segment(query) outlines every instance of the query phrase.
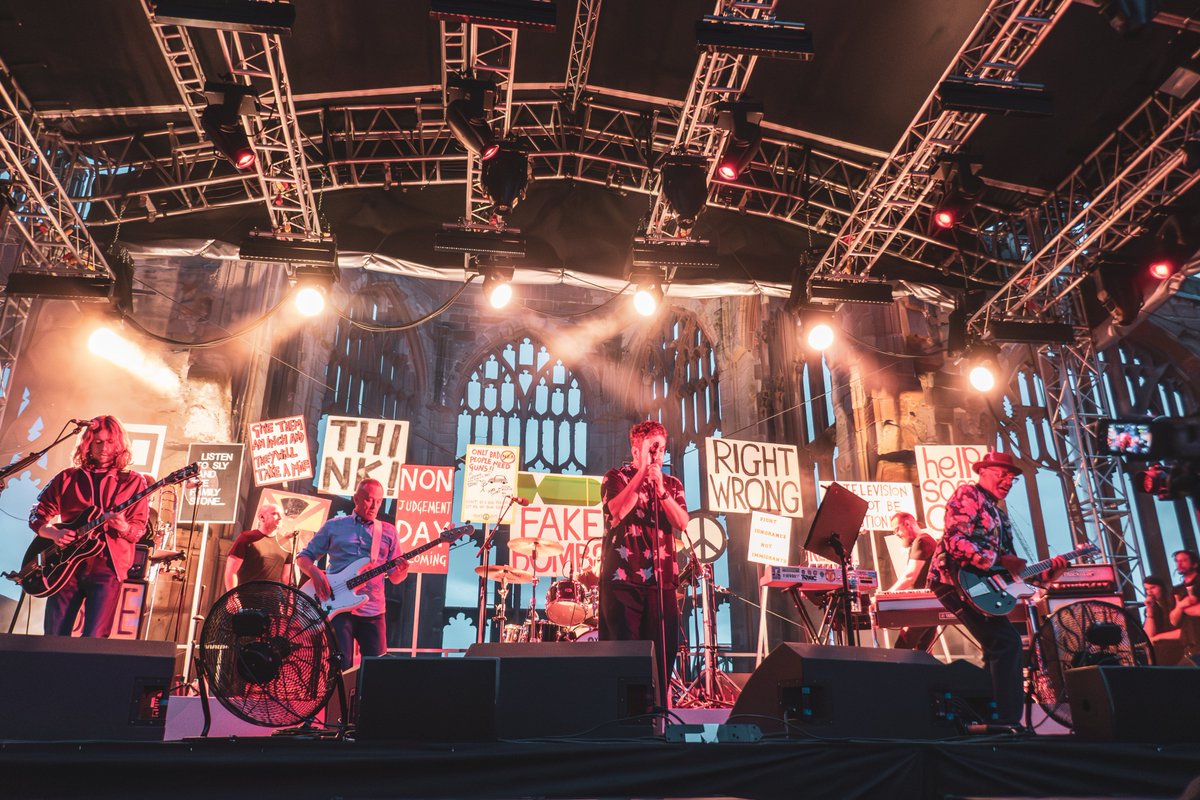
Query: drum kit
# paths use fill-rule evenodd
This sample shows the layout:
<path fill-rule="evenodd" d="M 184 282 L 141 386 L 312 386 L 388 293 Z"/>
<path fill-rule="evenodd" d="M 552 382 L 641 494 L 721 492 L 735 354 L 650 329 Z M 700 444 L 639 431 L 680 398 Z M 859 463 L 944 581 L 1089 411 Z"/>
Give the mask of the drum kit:
<path fill-rule="evenodd" d="M 475 572 L 486 579 L 500 584 L 498 591 L 499 598 L 493 620 L 498 623 L 502 642 L 597 641 L 599 567 L 592 559 L 585 559 L 577 572 L 575 563 L 571 562 L 566 576 L 551 582 L 546 596 L 545 621 L 538 615 L 538 578 L 532 571 L 505 565 L 477 566 Z M 508 544 L 510 552 L 528 557 L 535 565 L 539 557 L 550 558 L 561 555 L 566 550 L 562 542 L 531 537 L 511 538 Z M 526 620 L 520 623 L 508 623 L 505 611 L 510 584 L 533 584 Z"/>

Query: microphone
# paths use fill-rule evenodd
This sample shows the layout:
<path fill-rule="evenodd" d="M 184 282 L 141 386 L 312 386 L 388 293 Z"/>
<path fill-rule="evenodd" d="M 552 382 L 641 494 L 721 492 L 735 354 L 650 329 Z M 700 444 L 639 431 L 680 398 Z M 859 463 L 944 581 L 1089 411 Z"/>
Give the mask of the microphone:
<path fill-rule="evenodd" d="M 90 425 L 91 421 L 92 420 L 73 419 L 69 420 L 70 424 L 86 427 Z"/>
<path fill-rule="evenodd" d="M 514 504 L 522 506 L 528 506 L 531 502 L 529 499 L 514 495 L 510 495 L 511 499 Z"/>

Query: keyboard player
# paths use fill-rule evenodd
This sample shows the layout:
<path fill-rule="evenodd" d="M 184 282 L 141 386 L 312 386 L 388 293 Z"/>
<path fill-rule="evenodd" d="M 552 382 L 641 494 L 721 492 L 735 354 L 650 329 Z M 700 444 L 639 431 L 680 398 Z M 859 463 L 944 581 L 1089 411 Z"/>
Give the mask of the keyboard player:
<path fill-rule="evenodd" d="M 897 512 L 892 518 L 893 532 L 907 548 L 907 560 L 904 572 L 887 591 L 928 588 L 928 578 L 929 564 L 937 542 L 934 538 L 920 529 L 914 516 L 907 512 Z M 928 650 L 936 639 L 938 627 L 904 627 L 898 636 L 894 647 L 901 649 Z"/>

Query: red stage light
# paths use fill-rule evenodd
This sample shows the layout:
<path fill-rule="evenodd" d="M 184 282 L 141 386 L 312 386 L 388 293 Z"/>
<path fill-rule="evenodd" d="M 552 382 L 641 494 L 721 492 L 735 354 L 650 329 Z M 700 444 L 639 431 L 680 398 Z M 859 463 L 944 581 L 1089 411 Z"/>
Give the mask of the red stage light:
<path fill-rule="evenodd" d="M 1152 278 L 1161 281 L 1169 278 L 1175 273 L 1175 266 L 1171 261 L 1160 259 L 1152 262 L 1149 267 L 1149 273 Z"/>
<path fill-rule="evenodd" d="M 739 172 L 736 166 L 731 163 L 721 163 L 718 167 L 718 173 L 722 179 L 729 180 L 735 180 L 739 177 Z"/>
<path fill-rule="evenodd" d="M 234 163 L 237 169 L 244 171 L 252 168 L 255 164 L 256 160 L 256 156 L 253 150 L 249 148 L 242 148 L 237 151 L 234 158 Z"/>
<path fill-rule="evenodd" d="M 941 209 L 934 212 L 933 218 L 935 225 L 941 228 L 946 229 L 953 227 L 957 221 L 957 216 L 951 209 Z"/>
<path fill-rule="evenodd" d="M 493 158 L 500 150 L 500 145 L 497 143 L 493 143 L 487 146 L 486 146 L 481 155 L 481 161 L 487 161 Z"/>

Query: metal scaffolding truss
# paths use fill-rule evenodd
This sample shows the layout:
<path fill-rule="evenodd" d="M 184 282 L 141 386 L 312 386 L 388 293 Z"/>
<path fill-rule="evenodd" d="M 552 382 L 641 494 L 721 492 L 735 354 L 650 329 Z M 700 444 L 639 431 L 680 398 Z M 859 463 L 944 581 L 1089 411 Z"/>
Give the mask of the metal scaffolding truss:
<path fill-rule="evenodd" d="M 193 128 L 197 134 L 201 133 L 200 115 L 206 106 L 204 90 L 205 78 L 190 34 L 186 28 L 176 25 L 159 23 L 155 20 L 151 0 L 142 0 L 142 7 L 154 36 L 178 90 Z"/>
<path fill-rule="evenodd" d="M 1183 142 L 1200 134 L 1200 98 L 1186 103 L 1164 94 L 1156 94 L 1143 103 L 1058 189 L 1049 201 L 1043 203 L 1029 223 L 1044 242 L 1034 255 L 1014 273 L 972 321 L 989 317 L 1040 316 L 1052 313 L 1088 274 L 1087 266 L 1102 252 L 1116 250 L 1143 231 L 1146 218 L 1157 208 L 1172 203 L 1200 180 L 1200 171 L 1186 169 Z"/>
<path fill-rule="evenodd" d="M 303 109 L 296 114 L 304 151 L 324 153 L 320 162 L 309 161 L 309 185 L 323 190 L 463 184 L 467 179 L 468 159 L 446 125 L 441 100 L 418 97 L 404 102 Z M 103 225 L 261 202 L 256 176 L 237 172 L 187 129 L 152 132 L 74 144 L 72 162 L 90 170 L 90 180 L 79 183 L 91 187 L 89 224 Z M 647 165 L 653 153 L 668 150 L 677 138 L 679 107 L 628 108 L 618 98 L 590 97 L 575 115 L 564 115 L 564 103 L 547 91 L 543 96 L 512 100 L 509 116 L 510 134 L 529 148 L 532 171 L 536 179 L 572 179 L 645 194 L 655 191 L 654 175 Z M 765 137 L 758 155 L 736 183 L 710 182 L 710 204 L 797 225 L 831 236 L 844 224 L 873 169 L 865 160 L 851 159 L 828 148 L 801 140 Z M 893 242 L 894 253 L 914 263 L 945 271 L 964 248 L 974 262 L 1018 266 L 973 250 L 988 239 L 949 244 L 915 231 L 904 231 Z"/>
<path fill-rule="evenodd" d="M 587 84 L 602 0 L 578 0 L 573 30 L 564 91 L 564 98 L 571 110 L 575 112 Z"/>
<path fill-rule="evenodd" d="M 856 208 L 823 255 L 813 274 L 843 273 L 866 274 L 904 228 L 912 225 L 912 218 L 934 188 L 934 174 L 943 155 L 959 152 L 981 120 L 982 114 L 941 110 L 935 88 L 860 198 Z M 1070 4 L 1067 0 L 993 0 L 941 78 L 959 76 L 985 80 L 1013 81 Z"/>
<path fill-rule="evenodd" d="M 308 165 L 283 52 L 281 38 L 277 35 L 219 31 L 217 36 L 232 79 L 251 87 L 257 96 L 260 112 L 249 119 L 251 144 L 256 154 L 256 169 L 260 181 L 261 197 L 265 200 L 274 234 L 321 238 L 323 231 L 309 178 Z"/>
<path fill-rule="evenodd" d="M 726 136 L 714 126 L 717 103 L 740 99 L 758 60 L 756 56 L 715 51 L 701 51 L 684 103 L 671 148 L 675 152 L 696 154 L 711 158 L 716 155 Z M 713 14 L 717 16 L 761 20 L 774 19 L 776 0 L 749 2 L 745 0 L 717 0 Z M 665 227 L 670 220 L 670 210 L 659 184 L 654 191 L 653 202 L 644 233 L 649 237 L 660 237 L 669 233 Z M 708 168 L 710 185 L 715 167 L 710 161 Z"/>

